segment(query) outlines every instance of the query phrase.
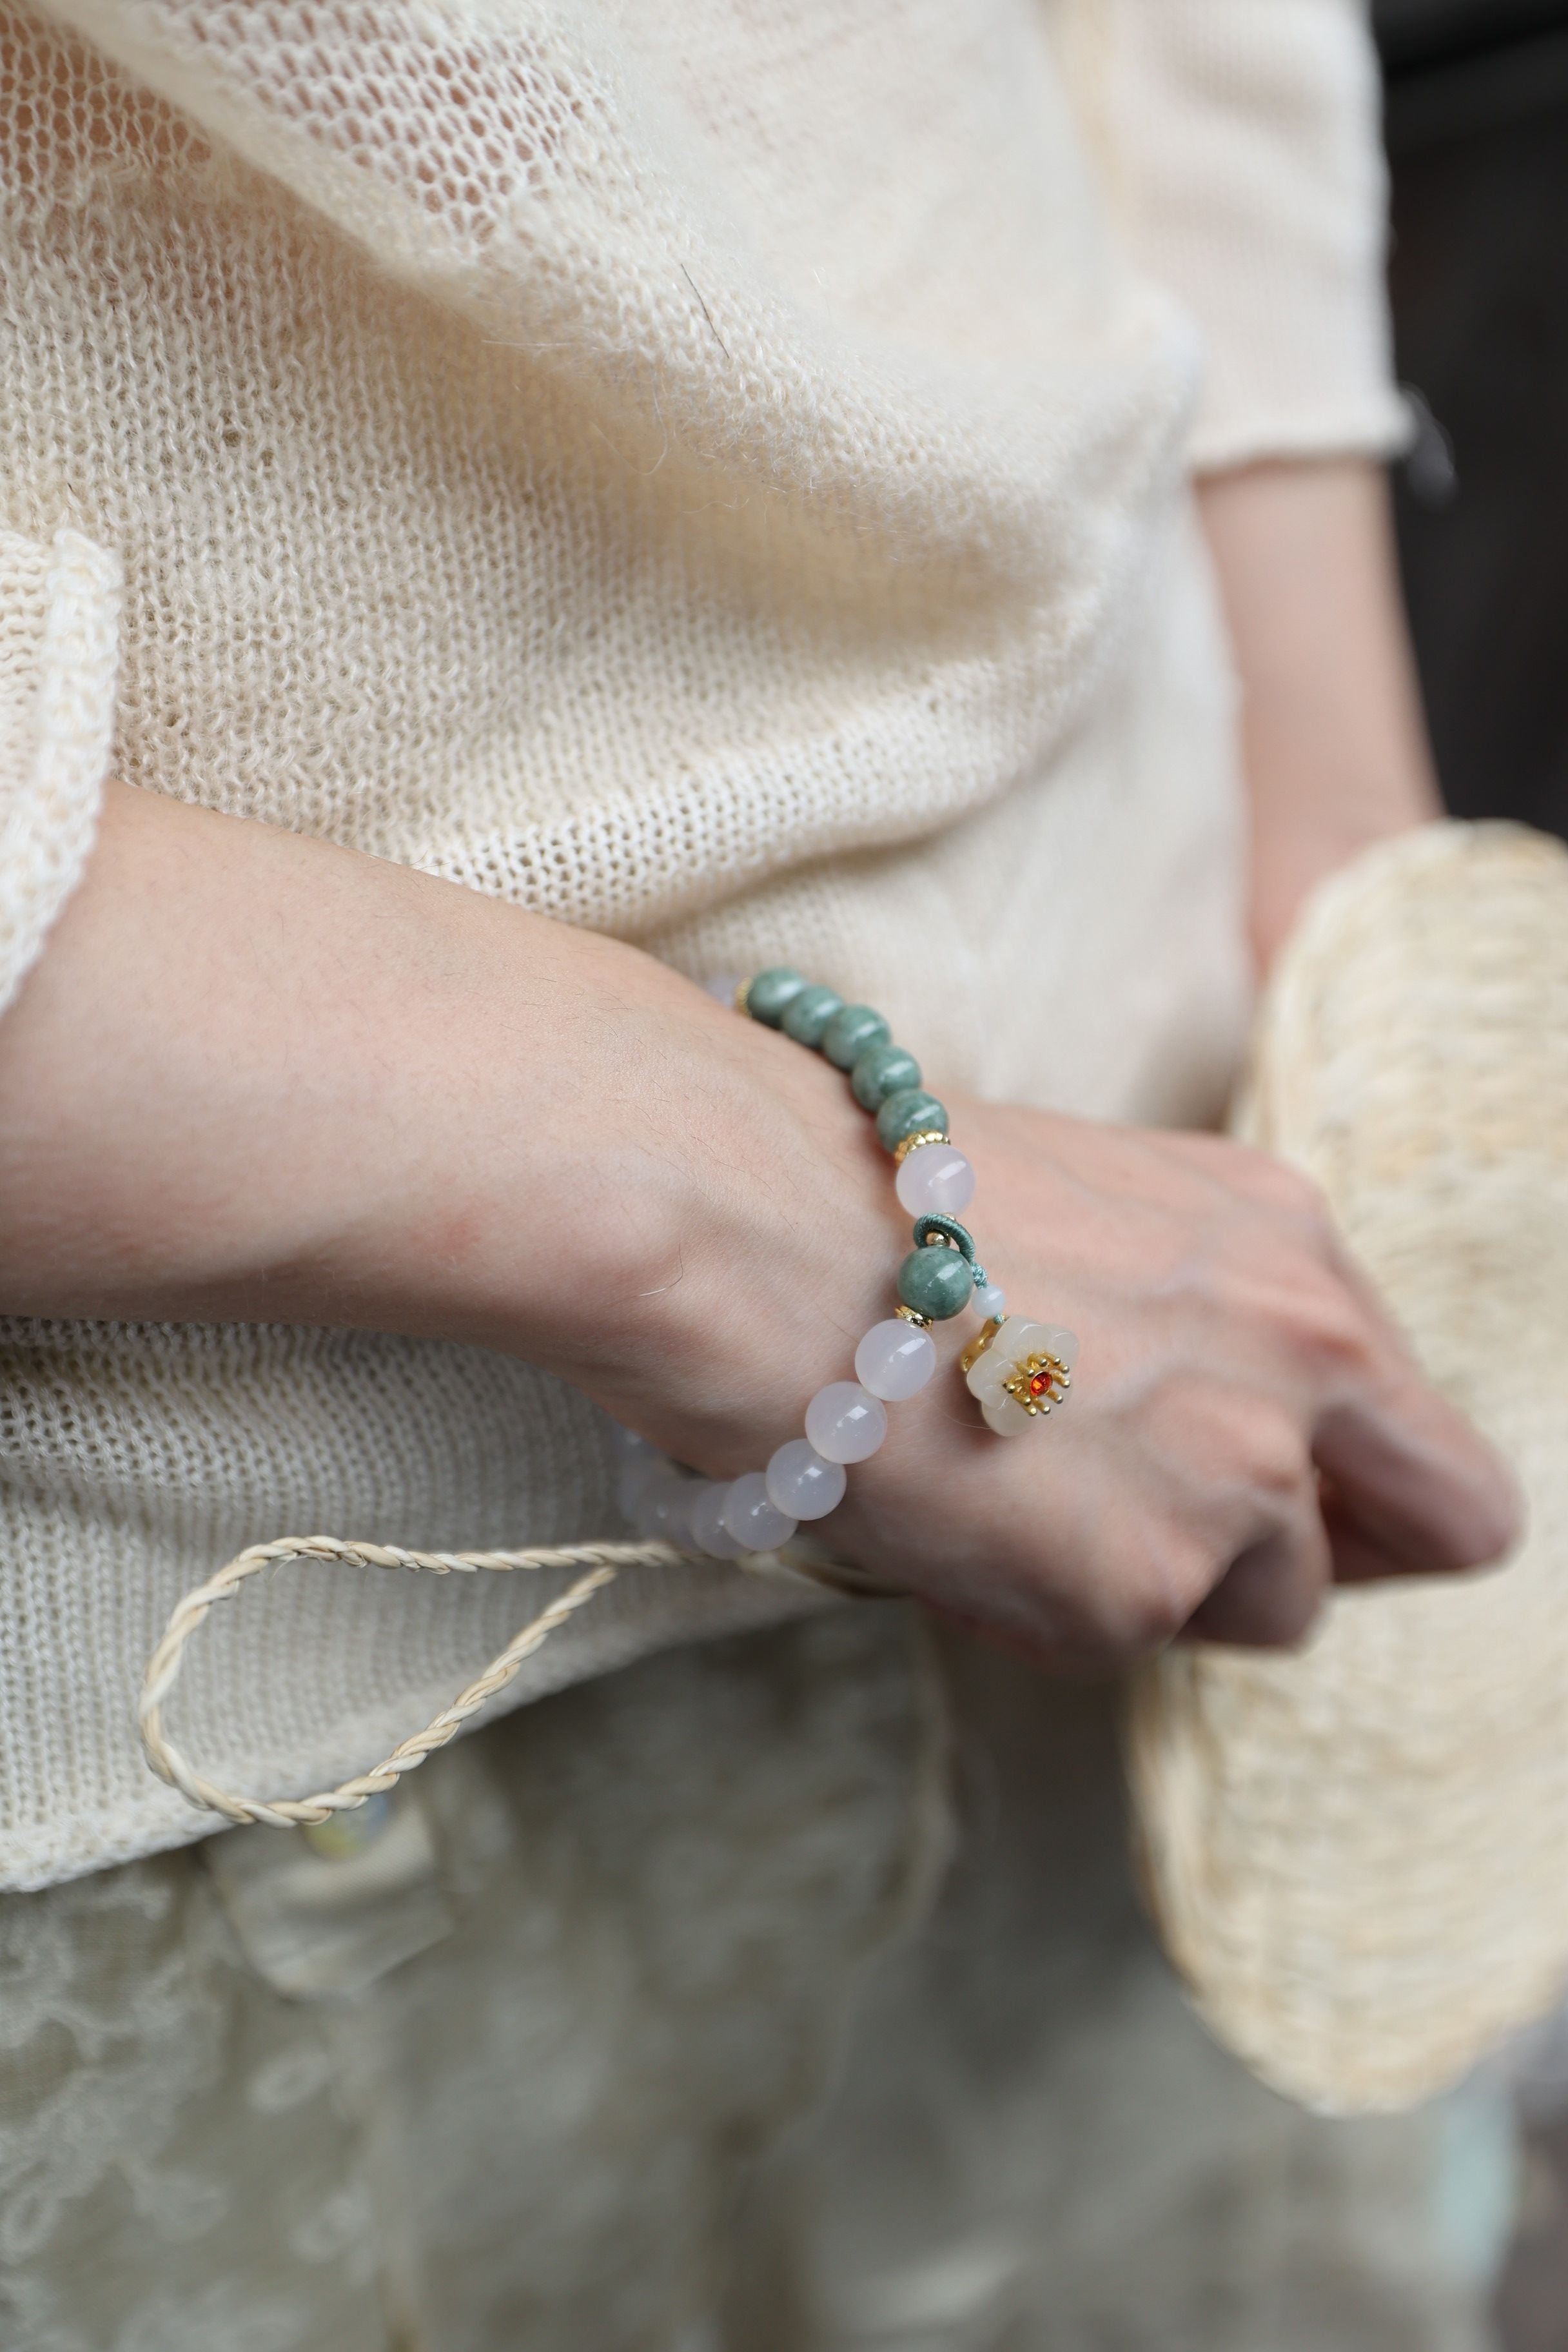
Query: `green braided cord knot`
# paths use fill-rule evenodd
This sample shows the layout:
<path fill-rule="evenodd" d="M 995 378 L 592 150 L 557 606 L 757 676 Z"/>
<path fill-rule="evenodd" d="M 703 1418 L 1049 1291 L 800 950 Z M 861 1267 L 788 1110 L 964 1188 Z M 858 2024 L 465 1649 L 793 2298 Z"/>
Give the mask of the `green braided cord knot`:
<path fill-rule="evenodd" d="M 918 1218 L 913 1225 L 913 1238 L 917 1247 L 923 1247 L 942 1240 L 959 1249 L 972 1266 L 977 1264 L 976 1247 L 973 1237 L 966 1227 L 956 1219 L 942 1213 L 926 1213 Z"/>

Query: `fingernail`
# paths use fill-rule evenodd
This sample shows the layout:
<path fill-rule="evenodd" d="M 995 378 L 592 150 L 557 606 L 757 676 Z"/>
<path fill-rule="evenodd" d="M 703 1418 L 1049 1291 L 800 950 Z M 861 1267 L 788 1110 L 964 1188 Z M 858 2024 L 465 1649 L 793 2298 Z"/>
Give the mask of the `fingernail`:
<path fill-rule="evenodd" d="M 1490 1465 L 1489 1490 L 1473 1516 L 1473 1539 L 1464 1547 L 1469 1564 L 1478 1567 L 1492 1565 L 1515 1550 L 1522 1541 L 1528 1524 L 1528 1509 L 1524 1491 L 1511 1467 L 1494 1453 Z"/>

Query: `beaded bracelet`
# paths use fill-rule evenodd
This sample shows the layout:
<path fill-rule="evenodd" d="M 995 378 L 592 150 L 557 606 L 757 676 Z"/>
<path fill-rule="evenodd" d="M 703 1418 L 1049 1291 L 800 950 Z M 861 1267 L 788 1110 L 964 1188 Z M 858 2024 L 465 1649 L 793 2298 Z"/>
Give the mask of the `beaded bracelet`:
<path fill-rule="evenodd" d="M 950 1139 L 945 1106 L 923 1087 L 919 1064 L 893 1040 L 886 1018 L 786 967 L 773 967 L 746 981 L 710 982 L 710 991 L 748 1016 L 817 1051 L 847 1076 L 856 1100 L 875 1120 L 879 1140 L 897 1163 L 896 1196 L 914 1217 L 913 1247 L 899 1268 L 895 1313 L 868 1328 L 854 1352 L 855 1380 L 831 1381 L 816 1392 L 805 1410 L 805 1435 L 781 1444 L 765 1467 L 727 1482 L 693 1478 L 641 1440 L 624 1435 L 629 1457 L 620 1481 L 620 1505 L 641 1532 L 721 1559 L 773 1550 L 794 1537 L 799 1522 L 819 1519 L 837 1506 L 847 1490 L 847 1467 L 875 1454 L 888 1433 L 886 1403 L 907 1401 L 926 1386 L 937 1369 L 931 1328 L 974 1305 L 984 1321 L 959 1361 L 986 1425 L 999 1435 L 1021 1434 L 1066 1396 L 1078 1348 L 1071 1331 L 1007 1315 L 1005 1297 L 979 1262 L 973 1238 L 958 1218 L 976 1189 L 973 1168 Z"/>
<path fill-rule="evenodd" d="M 1000 1434 L 1020 1433 L 1065 1395 L 1077 1346 L 1069 1331 L 1006 1316 L 1005 1297 L 978 1264 L 973 1239 L 957 1217 L 974 1192 L 974 1171 L 950 1141 L 943 1106 L 921 1087 L 919 1066 L 893 1042 L 883 1016 L 778 967 L 742 983 L 712 983 L 712 993 L 819 1051 L 844 1071 L 898 1166 L 897 1196 L 915 1218 L 914 1248 L 900 1268 L 895 1314 L 871 1326 L 855 1352 L 856 1380 L 828 1382 L 807 1405 L 805 1435 L 779 1447 L 765 1468 L 726 1482 L 693 1477 L 628 1432 L 618 1496 L 647 1541 L 491 1552 L 426 1553 L 326 1537 L 284 1538 L 250 1547 L 179 1602 L 148 1665 L 137 1713 L 150 1766 L 194 1802 L 237 1822 L 321 1824 L 385 1791 L 458 1731 L 568 1618 L 629 1566 L 668 1567 L 674 1549 L 742 1561 L 755 1573 L 795 1568 L 847 1591 L 887 1593 L 855 1572 L 795 1553 L 780 1564 L 763 1558 L 790 1541 L 800 1521 L 824 1517 L 846 1492 L 846 1465 L 869 1458 L 887 1434 L 886 1405 L 918 1394 L 937 1369 L 930 1327 L 975 1303 L 986 1321 L 960 1360 L 986 1424 Z M 311 1796 L 260 1800 L 225 1790 L 201 1774 L 175 1746 L 162 1719 L 189 1643 L 215 1607 L 280 1559 L 318 1559 L 434 1572 L 574 1570 L 577 1575 L 447 1706 L 368 1770 Z"/>

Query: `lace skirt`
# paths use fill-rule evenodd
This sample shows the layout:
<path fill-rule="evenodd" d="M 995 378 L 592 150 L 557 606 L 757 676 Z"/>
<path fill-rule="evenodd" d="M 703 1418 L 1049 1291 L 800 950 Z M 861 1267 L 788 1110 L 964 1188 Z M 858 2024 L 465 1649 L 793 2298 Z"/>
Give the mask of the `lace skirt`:
<path fill-rule="evenodd" d="M 1336 2124 L 1299 2113 L 1250 2082 L 1191 2019 L 1143 1929 L 1128 1879 L 1110 1695 L 1046 1685 L 1011 1657 L 921 1635 L 904 1609 L 879 1604 L 663 1654 L 524 1708 L 433 1759 L 352 1844 L 251 1829 L 0 1902 L 0 2341 L 8 2352 L 1482 2352 L 1478 2300 L 1441 2242 L 1443 2115 Z"/>

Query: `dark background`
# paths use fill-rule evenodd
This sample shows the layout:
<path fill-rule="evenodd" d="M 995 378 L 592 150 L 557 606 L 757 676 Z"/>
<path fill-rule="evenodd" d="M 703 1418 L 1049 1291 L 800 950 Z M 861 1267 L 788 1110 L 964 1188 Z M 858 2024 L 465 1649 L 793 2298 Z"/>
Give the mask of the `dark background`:
<path fill-rule="evenodd" d="M 1394 231 L 1391 273 L 1398 376 L 1425 404 L 1419 440 L 1395 475 L 1401 557 L 1427 711 L 1445 792 L 1455 814 L 1514 816 L 1568 837 L 1568 0 L 1374 0 L 1374 18 L 1384 65 Z M 1568 2278 L 1562 2328 L 1552 2344 L 1568 2347 Z"/>
<path fill-rule="evenodd" d="M 1391 278 L 1398 376 L 1418 398 L 1419 437 L 1394 476 L 1401 561 L 1430 725 L 1446 795 L 1455 814 L 1512 816 L 1568 837 L 1568 0 L 1374 0 L 1373 13 L 1384 64 L 1394 227 Z M 1521 2088 L 1522 2165 L 1519 2220 L 1494 2305 L 1503 2352 L 1568 2352 L 1568 2105 Z"/>

